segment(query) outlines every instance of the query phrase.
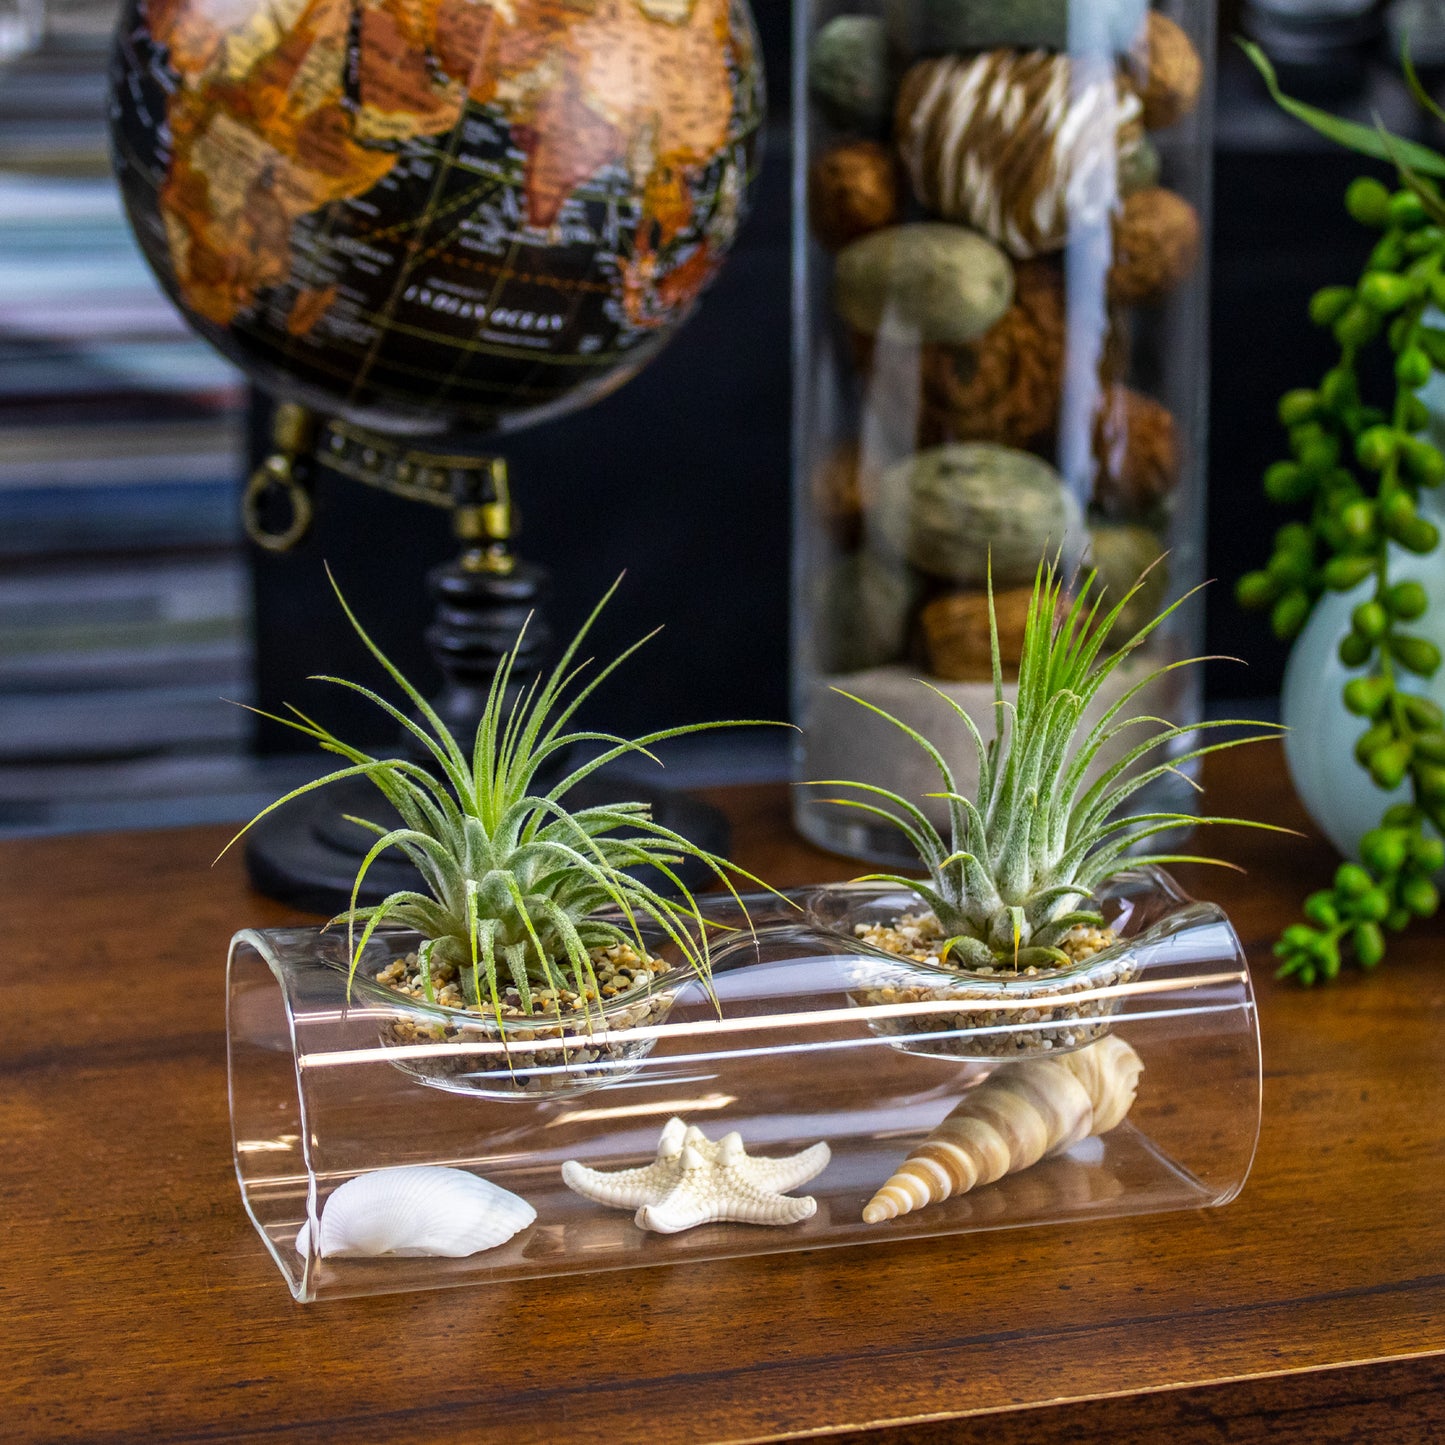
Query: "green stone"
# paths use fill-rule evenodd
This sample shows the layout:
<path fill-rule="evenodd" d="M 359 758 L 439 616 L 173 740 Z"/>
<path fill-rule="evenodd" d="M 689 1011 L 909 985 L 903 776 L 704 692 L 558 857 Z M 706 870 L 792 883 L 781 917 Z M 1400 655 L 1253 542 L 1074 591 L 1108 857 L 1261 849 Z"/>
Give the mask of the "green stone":
<path fill-rule="evenodd" d="M 1159 181 L 1162 168 L 1162 161 L 1158 149 L 1147 136 L 1141 133 L 1137 141 L 1119 154 L 1118 165 L 1118 188 L 1120 195 L 1125 196 L 1156 186 Z"/>
<path fill-rule="evenodd" d="M 1008 48 L 1124 53 L 1138 37 L 1147 18 L 1148 0 L 889 0 L 889 35 L 902 52 L 911 56 L 951 51 Z"/>
<path fill-rule="evenodd" d="M 838 559 L 820 574 L 820 588 L 815 611 L 819 629 L 819 664 L 825 672 L 841 673 L 857 671 L 901 660 L 907 649 L 909 626 L 921 596 L 922 580 L 899 560 L 879 557 L 866 551 Z"/>
<path fill-rule="evenodd" d="M 851 242 L 837 256 L 834 283 L 835 306 L 845 322 L 857 332 L 905 341 L 959 345 L 973 341 L 993 327 L 1013 303 L 1014 285 L 1013 265 L 1001 250 L 973 231 L 943 222 L 920 222 L 885 228 Z"/>
<path fill-rule="evenodd" d="M 875 513 L 877 533 L 887 547 L 926 574 L 969 586 L 983 586 L 991 570 L 994 587 L 1000 589 L 1031 582 L 1041 559 L 1055 555 L 1069 537 L 1080 538 L 1082 523 L 1080 508 L 1053 467 L 1037 456 L 994 443 L 953 443 L 920 452 L 891 467 L 880 480 L 880 500 Z"/>
<path fill-rule="evenodd" d="M 1166 549 L 1160 537 L 1150 529 L 1139 525 L 1099 523 L 1091 526 L 1089 552 L 1084 564 L 1097 570 L 1096 587 L 1100 589 L 1107 606 L 1113 607 L 1143 575 L 1140 590 L 1127 604 L 1115 625 L 1115 635 L 1121 642 L 1157 615 L 1164 602 L 1168 581 L 1167 562 L 1159 560 Z M 1145 577 L 1144 571 L 1158 561 Z"/>
<path fill-rule="evenodd" d="M 875 16 L 842 15 L 826 23 L 815 36 L 809 53 L 808 84 L 811 96 L 830 122 L 841 129 L 858 129 L 869 135 L 881 135 L 890 125 L 894 86 L 884 22 Z"/>

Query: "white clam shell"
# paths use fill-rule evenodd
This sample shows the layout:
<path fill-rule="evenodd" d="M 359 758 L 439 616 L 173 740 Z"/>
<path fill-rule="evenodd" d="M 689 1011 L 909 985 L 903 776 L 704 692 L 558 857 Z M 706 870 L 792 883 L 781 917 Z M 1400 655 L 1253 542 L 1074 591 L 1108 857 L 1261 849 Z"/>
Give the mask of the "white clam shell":
<path fill-rule="evenodd" d="M 536 1210 L 520 1197 L 468 1171 L 442 1166 L 410 1166 L 378 1170 L 350 1179 L 335 1190 L 323 1206 L 319 1226 L 319 1253 L 322 1258 L 382 1256 L 462 1258 L 500 1245 L 536 1220 Z M 298 1233 L 294 1247 L 303 1255 L 309 1251 L 310 1231 L 309 1220 Z"/>

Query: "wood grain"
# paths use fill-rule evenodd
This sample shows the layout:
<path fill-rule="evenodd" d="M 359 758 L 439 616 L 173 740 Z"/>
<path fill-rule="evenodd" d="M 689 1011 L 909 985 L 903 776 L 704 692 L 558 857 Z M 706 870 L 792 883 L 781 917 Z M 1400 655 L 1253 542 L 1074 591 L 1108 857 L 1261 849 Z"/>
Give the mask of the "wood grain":
<path fill-rule="evenodd" d="M 234 929 L 295 921 L 295 915 L 250 893 L 236 858 L 209 867 L 225 830 L 199 829 L 0 844 L 0 917 L 6 925 L 0 1008 L 0 1316 L 12 1345 L 0 1383 L 0 1435 L 9 1440 L 165 1441 L 234 1438 L 697 1442 L 761 1440 L 812 1432 L 896 1442 L 1146 1439 L 1161 1431 L 1176 1445 L 1210 1441 L 1440 1439 L 1445 1342 L 1445 979 L 1438 926 L 1396 943 L 1380 972 L 1309 993 L 1271 980 L 1268 943 L 1334 862 L 1320 843 L 1239 832 L 1210 842 L 1249 873 L 1197 872 L 1185 884 L 1229 909 L 1255 961 L 1265 1052 L 1265 1119 L 1254 1174 L 1239 1201 L 1222 1210 L 297 1308 L 243 1215 L 230 1163 L 224 1072 L 223 966 Z M 782 788 L 719 793 L 735 819 L 738 860 L 780 885 L 847 877 L 855 868 L 796 841 Z M 1212 759 L 1210 807 L 1304 826 L 1275 748 Z"/>

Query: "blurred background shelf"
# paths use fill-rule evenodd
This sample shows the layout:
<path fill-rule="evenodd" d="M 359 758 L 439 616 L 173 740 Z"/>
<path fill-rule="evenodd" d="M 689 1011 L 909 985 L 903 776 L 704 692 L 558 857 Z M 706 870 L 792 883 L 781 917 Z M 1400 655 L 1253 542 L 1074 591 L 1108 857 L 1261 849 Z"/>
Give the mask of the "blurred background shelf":
<path fill-rule="evenodd" d="M 273 787 L 273 775 L 304 777 L 309 767 L 269 765 L 263 782 L 249 754 L 248 716 L 225 697 L 247 702 L 254 692 L 249 585 L 237 508 L 246 398 L 238 375 L 188 332 L 154 282 L 131 237 L 109 171 L 104 124 L 107 6 L 51 9 L 51 33 L 42 51 L 0 69 L 0 834 L 231 818 Z"/>

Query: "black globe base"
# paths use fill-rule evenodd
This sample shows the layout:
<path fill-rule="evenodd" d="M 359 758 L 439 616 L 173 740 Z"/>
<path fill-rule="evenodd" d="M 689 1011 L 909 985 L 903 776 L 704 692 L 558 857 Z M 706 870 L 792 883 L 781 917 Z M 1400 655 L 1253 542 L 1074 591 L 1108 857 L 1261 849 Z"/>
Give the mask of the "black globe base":
<path fill-rule="evenodd" d="M 364 779 L 344 780 L 294 801 L 262 821 L 248 835 L 245 858 L 251 882 L 263 894 L 304 911 L 334 917 L 349 909 L 356 874 L 376 835 L 346 820 L 346 814 L 370 819 L 385 827 L 396 819 L 389 806 Z M 568 792 L 569 806 L 580 808 L 618 800 L 619 794 L 650 804 L 655 820 L 710 852 L 726 857 L 730 832 L 726 818 L 717 808 L 685 793 L 630 783 L 623 789 L 589 778 Z M 357 901 L 364 905 L 377 903 L 393 892 L 409 889 L 426 891 L 423 880 L 403 854 L 388 852 L 378 857 L 367 874 Z M 710 869 L 691 858 L 673 869 L 689 891 L 705 889 L 717 879 Z M 662 894 L 676 894 L 674 884 L 656 869 L 628 870 Z"/>

